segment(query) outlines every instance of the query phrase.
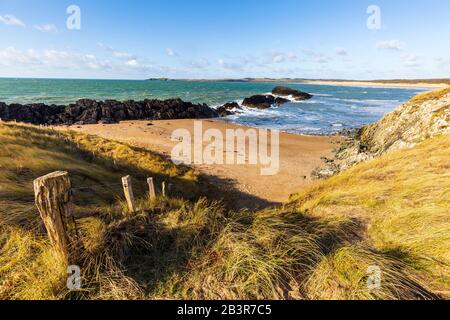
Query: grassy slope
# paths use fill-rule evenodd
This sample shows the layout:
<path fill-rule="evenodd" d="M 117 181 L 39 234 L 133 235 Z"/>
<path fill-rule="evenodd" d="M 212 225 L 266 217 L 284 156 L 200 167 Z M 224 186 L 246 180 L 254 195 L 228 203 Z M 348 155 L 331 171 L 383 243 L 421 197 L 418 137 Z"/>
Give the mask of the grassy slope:
<path fill-rule="evenodd" d="M 153 299 L 158 298 L 221 299 L 381 299 L 449 297 L 449 228 L 448 215 L 450 182 L 449 157 L 450 137 L 440 137 L 427 141 L 414 149 L 391 154 L 373 162 L 360 165 L 339 176 L 317 184 L 307 191 L 294 197 L 289 205 L 255 213 L 226 211 L 220 204 L 202 200 L 191 202 L 198 193 L 199 177 L 191 170 L 178 168 L 156 155 L 118 143 L 77 134 L 63 134 L 30 126 L 0 125 L 0 299 L 60 299 L 64 298 L 95 299 Z M 80 243 L 76 258 L 83 271 L 83 291 L 74 293 L 65 288 L 66 280 L 65 267 L 50 247 L 33 204 L 32 179 L 52 170 L 69 170 L 74 184 Z M 125 219 L 123 201 L 117 198 L 121 196 L 120 177 L 126 174 L 135 176 L 141 212 Z M 146 176 L 155 176 L 159 181 L 171 180 L 179 197 L 152 201 L 145 198 L 143 181 Z M 367 269 L 374 264 L 383 270 L 382 289 L 370 291 L 367 287 Z"/>
<path fill-rule="evenodd" d="M 338 219 L 354 219 L 360 222 L 362 235 L 360 243 L 385 256 L 397 259 L 408 268 L 412 268 L 422 282 L 429 290 L 450 297 L 450 211 L 450 136 L 443 136 L 426 141 L 414 149 L 392 153 L 374 161 L 362 164 L 326 181 L 320 183 L 303 193 L 293 196 L 293 206 L 297 209 L 317 218 Z M 333 256 L 325 262 L 323 268 L 338 278 L 339 274 L 334 269 L 337 263 L 345 262 L 338 256 Z"/>
<path fill-rule="evenodd" d="M 34 206 L 33 179 L 56 170 L 66 170 L 70 172 L 74 190 L 75 210 L 79 216 L 102 214 L 120 214 L 124 203 L 118 200 L 122 195 L 121 177 L 130 173 L 134 178 L 135 194 L 144 195 L 146 177 L 153 176 L 158 186 L 163 181 L 172 182 L 176 187 L 173 192 L 188 198 L 194 197 L 198 192 L 197 184 L 198 175 L 191 170 L 177 167 L 157 155 L 122 144 L 103 140 L 93 137 L 72 133 L 64 135 L 55 131 L 27 125 L 15 125 L 2 123 L 0 127 L 0 244 L 2 248 L 0 252 L 0 297 L 20 297 L 27 298 L 60 297 L 59 293 L 50 289 L 54 285 L 61 286 L 65 271 L 59 260 L 49 248 L 38 213 Z M 53 266 L 57 267 L 57 272 L 53 272 Z"/>

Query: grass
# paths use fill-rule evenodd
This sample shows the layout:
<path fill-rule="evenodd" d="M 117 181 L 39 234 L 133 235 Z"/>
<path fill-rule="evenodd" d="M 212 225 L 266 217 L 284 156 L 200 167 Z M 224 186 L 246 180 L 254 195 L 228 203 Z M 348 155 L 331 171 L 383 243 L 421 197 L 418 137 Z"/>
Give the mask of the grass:
<path fill-rule="evenodd" d="M 429 91 L 424 93 L 419 94 L 414 97 L 410 100 L 410 103 L 414 103 L 418 104 L 426 102 L 432 100 L 437 100 L 443 97 L 448 94 L 450 94 L 450 85 L 446 87 L 441 89 Z"/>
<path fill-rule="evenodd" d="M 448 158 L 449 137 L 434 138 L 413 149 L 391 154 L 380 159 L 360 165 L 336 177 L 318 184 L 292 198 L 292 202 L 284 206 L 256 212 L 246 210 L 230 211 L 221 203 L 202 198 L 203 182 L 197 173 L 187 168 L 177 167 L 158 155 L 122 144 L 80 134 L 59 132 L 31 126 L 8 124 L 0 124 L 0 299 L 357 299 L 429 299 L 449 297 L 449 228 L 448 215 L 450 182 Z M 79 242 L 72 259 L 81 267 L 83 291 L 68 291 L 66 267 L 50 246 L 38 214 L 33 206 L 32 179 L 55 170 L 68 170 L 73 183 Z M 134 214 L 124 214 L 127 209 L 121 194 L 120 177 L 131 173 L 135 179 L 139 211 Z M 147 199 L 144 180 L 148 176 L 156 177 L 158 182 L 171 181 L 176 191 L 171 198 Z M 370 275 L 367 270 L 377 265 L 382 272 L 382 286 L 372 291 L 367 285 Z"/>
<path fill-rule="evenodd" d="M 363 243 L 377 252 L 397 259 L 425 282 L 423 286 L 429 290 L 446 296 L 450 296 L 450 258 L 449 254 L 450 242 L 450 222 L 449 218 L 450 198 L 450 136 L 443 136 L 428 140 L 413 149 L 392 153 L 374 161 L 362 164 L 315 186 L 311 189 L 294 196 L 292 206 L 315 217 L 337 218 L 351 217 L 365 223 Z"/>

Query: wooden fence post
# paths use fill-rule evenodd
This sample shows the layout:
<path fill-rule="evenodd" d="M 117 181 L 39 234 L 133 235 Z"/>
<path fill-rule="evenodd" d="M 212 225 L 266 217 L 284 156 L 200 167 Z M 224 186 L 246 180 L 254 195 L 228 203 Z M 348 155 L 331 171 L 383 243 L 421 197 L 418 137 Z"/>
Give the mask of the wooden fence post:
<path fill-rule="evenodd" d="M 135 200 L 133 192 L 131 177 L 129 176 L 127 176 L 122 178 L 122 182 L 125 196 L 127 201 L 128 207 L 130 212 L 133 213 L 137 211 L 136 208 Z"/>
<path fill-rule="evenodd" d="M 167 193 L 166 186 L 166 182 L 164 182 L 166 181 L 162 182 L 162 196 L 165 197 L 166 197 Z"/>
<path fill-rule="evenodd" d="M 154 199 L 156 198 L 156 194 L 153 178 L 148 178 L 147 181 L 149 188 L 149 193 L 150 199 Z"/>
<path fill-rule="evenodd" d="M 34 181 L 35 202 L 45 226 L 52 245 L 58 250 L 66 262 L 69 263 L 70 255 L 71 238 L 67 231 L 69 218 L 73 218 L 71 199 L 71 184 L 68 172 L 58 171 L 39 178 Z"/>

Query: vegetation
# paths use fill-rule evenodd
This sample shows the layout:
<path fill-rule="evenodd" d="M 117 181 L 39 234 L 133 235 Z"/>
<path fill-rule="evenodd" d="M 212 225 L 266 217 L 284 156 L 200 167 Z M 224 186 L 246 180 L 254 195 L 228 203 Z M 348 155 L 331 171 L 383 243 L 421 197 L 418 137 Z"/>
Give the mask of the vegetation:
<path fill-rule="evenodd" d="M 256 212 L 227 210 L 223 204 L 203 198 L 200 190 L 203 182 L 200 176 L 190 169 L 177 167 L 158 155 L 122 144 L 80 134 L 59 132 L 31 126 L 0 123 L 0 299 L 250 299 L 421 299 L 448 298 L 450 294 L 449 268 L 450 226 L 448 215 L 450 182 L 448 152 L 450 136 L 432 138 L 413 149 L 390 154 L 372 162 L 362 164 L 332 179 L 318 183 L 305 191 L 292 197 L 292 202 L 284 206 Z M 38 214 L 33 205 L 32 179 L 61 168 L 69 171 L 73 182 L 80 245 L 75 257 L 83 272 L 83 291 L 71 292 L 66 288 L 66 267 L 50 246 Z M 140 195 L 138 214 L 126 215 L 119 178 L 126 174 L 136 177 L 136 195 Z M 154 176 L 159 183 L 165 180 L 174 184 L 174 197 L 151 200 L 145 196 L 145 178 Z M 382 272 L 382 286 L 372 291 L 367 285 L 370 266 L 378 266 Z"/>
<path fill-rule="evenodd" d="M 428 101 L 433 100 L 437 100 L 441 98 L 450 93 L 450 86 L 449 86 L 439 90 L 428 91 L 424 93 L 416 95 L 416 96 L 412 98 L 410 102 L 413 103 L 419 104 Z"/>

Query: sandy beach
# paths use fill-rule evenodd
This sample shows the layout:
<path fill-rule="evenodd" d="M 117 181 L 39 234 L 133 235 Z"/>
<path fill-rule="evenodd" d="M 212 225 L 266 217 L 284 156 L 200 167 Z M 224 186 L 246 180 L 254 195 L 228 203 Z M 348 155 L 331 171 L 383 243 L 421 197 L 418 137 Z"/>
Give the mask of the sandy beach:
<path fill-rule="evenodd" d="M 431 89 L 438 88 L 442 88 L 448 86 L 448 85 L 444 83 L 440 84 L 434 83 L 412 83 L 400 82 L 396 83 L 392 82 L 382 82 L 360 81 L 338 81 L 316 80 L 305 80 L 300 82 L 300 83 L 320 85 L 344 86 L 363 87 L 375 87 L 398 88 L 417 88 L 422 89 L 427 88 Z"/>
<path fill-rule="evenodd" d="M 261 176 L 261 166 L 248 164 L 242 165 L 194 165 L 198 170 L 207 176 L 214 183 L 236 189 L 242 196 L 235 200 L 240 202 L 238 207 L 258 208 L 286 202 L 291 194 L 299 191 L 312 183 L 310 175 L 313 169 L 322 164 L 321 157 L 331 157 L 339 137 L 309 136 L 280 133 L 280 168 L 278 174 L 271 176 Z M 169 121 L 136 121 L 122 122 L 118 124 L 74 126 L 67 127 L 71 130 L 99 136 L 104 138 L 123 142 L 157 152 L 166 156 L 170 156 L 172 149 L 178 142 L 171 141 L 172 132 L 177 129 L 183 128 L 193 132 L 194 120 L 171 120 Z M 202 120 L 203 130 L 213 128 L 225 133 L 225 129 L 245 129 L 245 127 L 214 120 Z"/>

